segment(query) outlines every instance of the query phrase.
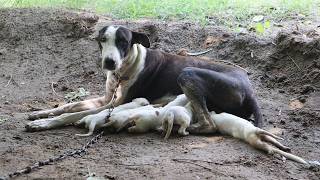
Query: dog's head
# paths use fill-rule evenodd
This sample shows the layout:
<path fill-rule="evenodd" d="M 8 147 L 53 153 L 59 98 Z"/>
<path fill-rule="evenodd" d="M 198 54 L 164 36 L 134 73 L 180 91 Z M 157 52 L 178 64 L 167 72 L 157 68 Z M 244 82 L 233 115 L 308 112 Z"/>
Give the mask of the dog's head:
<path fill-rule="evenodd" d="M 98 42 L 101 51 L 102 63 L 102 67 L 103 69 L 112 71 L 117 70 L 122 66 L 122 62 L 125 60 L 134 44 L 140 44 L 147 48 L 151 47 L 150 46 L 150 42 L 148 36 L 142 33 L 135 32 L 121 26 L 106 26 L 100 30 L 98 36 L 95 38 Z"/>

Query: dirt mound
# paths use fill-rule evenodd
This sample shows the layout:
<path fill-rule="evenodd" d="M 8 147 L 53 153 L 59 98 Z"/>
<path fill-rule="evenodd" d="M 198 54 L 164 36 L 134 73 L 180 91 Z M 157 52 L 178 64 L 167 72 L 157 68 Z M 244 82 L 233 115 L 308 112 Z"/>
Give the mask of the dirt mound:
<path fill-rule="evenodd" d="M 249 70 L 251 80 L 260 103 L 265 121 L 265 129 L 270 129 L 282 134 L 288 146 L 292 147 L 295 153 L 309 160 L 319 160 L 320 127 L 319 120 L 320 95 L 319 88 L 319 37 L 316 32 L 305 33 L 297 32 L 282 32 L 275 39 L 271 37 L 257 37 L 253 34 L 237 34 L 220 27 L 202 26 L 185 22 L 157 22 L 148 20 L 132 21 L 113 20 L 107 17 L 97 16 L 93 13 L 45 9 L 1 9 L 0 14 L 0 93 L 0 175 L 9 173 L 17 169 L 60 153 L 68 149 L 81 147 L 87 138 L 78 138 L 73 134 L 86 131 L 72 127 L 33 133 L 24 132 L 27 112 L 37 109 L 51 108 L 65 102 L 64 95 L 81 87 L 90 92 L 87 98 L 104 94 L 104 76 L 99 69 L 99 49 L 93 38 L 95 32 L 103 26 L 111 24 L 120 24 L 149 35 L 152 42 L 152 47 L 175 53 L 183 48 L 190 52 L 201 51 L 210 47 L 214 50 L 205 55 L 213 59 L 220 59 L 233 62 Z M 51 166 L 47 166 L 21 178 L 54 178 L 58 179 L 83 178 L 88 174 L 88 168 L 100 177 L 119 179 L 244 179 L 317 179 L 319 172 L 305 169 L 294 163 L 275 157 L 268 156 L 253 149 L 246 144 L 230 138 L 219 136 L 202 136 L 174 137 L 166 142 L 161 140 L 158 134 L 149 134 L 133 136 L 126 133 L 111 134 L 104 138 L 83 157 L 70 158 Z M 174 158 L 197 159 L 191 163 L 184 163 L 173 161 Z"/>
<path fill-rule="evenodd" d="M 275 41 L 275 47 L 267 63 L 265 68 L 266 72 L 264 80 L 268 80 L 268 86 L 271 87 L 275 86 L 280 87 L 284 87 L 288 88 L 288 92 L 291 93 L 309 94 L 316 91 L 320 89 L 320 40 L 319 35 L 308 36 L 305 34 L 299 33 L 294 31 L 290 33 L 279 33 Z"/>

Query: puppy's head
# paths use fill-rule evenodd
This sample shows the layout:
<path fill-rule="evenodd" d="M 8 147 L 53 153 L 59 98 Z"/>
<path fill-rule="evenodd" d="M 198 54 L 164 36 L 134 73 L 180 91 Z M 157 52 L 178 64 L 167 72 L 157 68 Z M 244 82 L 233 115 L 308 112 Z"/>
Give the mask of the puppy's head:
<path fill-rule="evenodd" d="M 134 102 L 135 102 L 141 105 L 141 106 L 145 106 L 150 104 L 148 100 L 144 98 L 137 98 L 131 101 Z"/>
<path fill-rule="evenodd" d="M 131 49 L 134 44 L 140 44 L 147 48 L 151 47 L 149 39 L 146 35 L 142 33 L 134 32 L 124 27 L 120 26 L 106 26 L 100 30 L 98 35 L 95 39 L 98 41 L 99 47 L 101 51 L 102 63 L 102 68 L 106 70 L 112 71 L 120 69 L 124 60 L 128 55 Z"/>

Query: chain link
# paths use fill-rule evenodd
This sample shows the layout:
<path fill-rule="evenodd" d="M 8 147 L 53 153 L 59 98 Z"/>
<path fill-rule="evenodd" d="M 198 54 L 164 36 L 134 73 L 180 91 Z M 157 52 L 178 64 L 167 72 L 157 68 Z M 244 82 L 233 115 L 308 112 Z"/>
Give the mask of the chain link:
<path fill-rule="evenodd" d="M 86 154 L 88 150 L 93 144 L 97 143 L 99 139 L 101 139 L 105 131 L 101 131 L 101 132 L 88 141 L 87 142 L 82 148 L 77 149 L 70 151 L 66 151 L 63 153 L 43 161 L 39 161 L 30 166 L 28 166 L 24 168 L 8 174 L 7 177 L 0 177 L 0 180 L 4 180 L 12 178 L 19 176 L 23 174 L 28 174 L 41 167 L 55 162 L 60 161 L 68 157 L 81 157 Z M 108 115 L 106 116 L 106 120 L 110 117 L 115 107 L 114 104 L 117 97 L 116 94 L 117 90 L 120 85 L 122 79 L 119 75 L 115 74 L 114 74 L 117 80 L 117 84 L 112 95 L 111 104 L 111 108 L 108 109 Z"/>

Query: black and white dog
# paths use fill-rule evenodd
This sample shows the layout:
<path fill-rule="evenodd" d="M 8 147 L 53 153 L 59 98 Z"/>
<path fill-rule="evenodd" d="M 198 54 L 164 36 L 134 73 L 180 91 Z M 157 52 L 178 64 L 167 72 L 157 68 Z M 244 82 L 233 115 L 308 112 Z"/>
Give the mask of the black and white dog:
<path fill-rule="evenodd" d="M 164 99 L 169 96 L 175 96 L 184 93 L 188 98 L 192 105 L 196 118 L 198 122 L 190 126 L 188 130 L 192 133 L 200 133 L 213 132 L 216 128 L 214 124 L 209 120 L 210 116 L 209 111 L 214 111 L 218 113 L 225 112 L 247 119 L 253 114 L 255 121 L 255 125 L 261 127 L 262 123 L 262 117 L 246 72 L 236 67 L 194 57 L 182 56 L 175 55 L 156 50 L 148 49 L 150 46 L 149 38 L 143 33 L 134 32 L 122 26 L 106 26 L 100 30 L 96 39 L 100 47 L 102 60 L 102 68 L 107 73 L 106 88 L 105 96 L 98 98 L 64 105 L 54 109 L 40 111 L 30 114 L 29 118 L 32 119 L 47 118 L 36 121 L 31 122 L 26 126 L 28 130 L 38 130 L 49 129 L 55 127 L 52 122 L 59 121 L 59 126 L 66 124 L 72 123 L 89 114 L 93 114 L 98 113 L 102 110 L 110 107 L 113 92 L 117 85 L 117 76 L 122 77 L 120 85 L 117 89 L 116 96 L 115 105 L 118 105 L 130 102 L 135 98 L 144 97 L 152 103 Z M 48 116 L 56 116 L 61 115 L 50 119 Z"/>

